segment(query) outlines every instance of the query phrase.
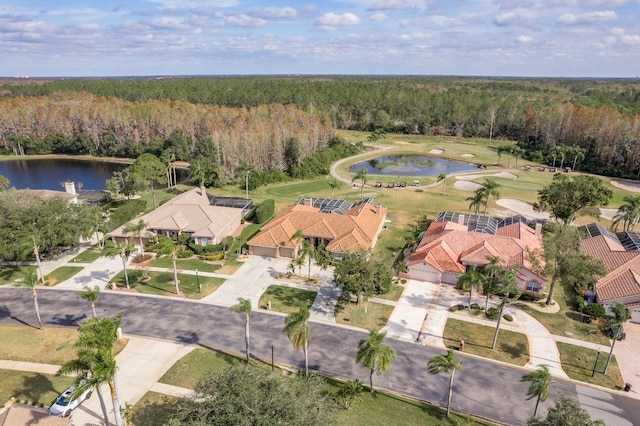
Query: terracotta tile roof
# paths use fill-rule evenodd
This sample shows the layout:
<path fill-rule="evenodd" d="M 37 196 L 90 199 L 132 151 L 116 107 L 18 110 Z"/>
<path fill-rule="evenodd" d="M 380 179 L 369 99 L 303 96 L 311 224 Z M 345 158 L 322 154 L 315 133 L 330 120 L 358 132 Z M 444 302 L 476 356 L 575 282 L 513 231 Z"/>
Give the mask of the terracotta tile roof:
<path fill-rule="evenodd" d="M 624 247 L 618 242 L 604 235 L 599 235 L 581 240 L 581 247 L 584 252 L 602 261 L 607 271 L 607 275 L 598 280 L 595 287 L 597 296 L 600 301 L 614 301 L 618 299 L 636 296 L 640 296 L 640 252 L 632 251 L 626 251 Z"/>
<path fill-rule="evenodd" d="M 531 250 L 542 249 L 541 239 L 536 236 L 534 231 L 523 223 L 519 222 L 500 228 L 500 233 L 496 235 L 467 231 L 467 227 L 454 222 L 432 222 L 418 246 L 405 262 L 407 266 L 423 263 L 428 264 L 440 271 L 463 272 L 466 264 L 482 265 L 487 263 L 487 255 L 501 257 L 504 266 L 519 266 L 531 271 L 532 266 L 525 256 L 525 246 Z"/>
<path fill-rule="evenodd" d="M 260 232 L 249 241 L 247 245 L 266 246 L 274 246 L 281 245 L 293 247 L 290 238 L 297 230 L 301 230 L 304 238 L 322 238 L 330 241 L 326 248 L 330 251 L 339 252 L 354 251 L 371 248 L 386 217 L 387 208 L 381 206 L 377 207 L 367 203 L 349 209 L 345 214 L 325 213 L 314 207 L 301 204 L 292 205 L 287 207 L 266 225 L 261 228 Z"/>

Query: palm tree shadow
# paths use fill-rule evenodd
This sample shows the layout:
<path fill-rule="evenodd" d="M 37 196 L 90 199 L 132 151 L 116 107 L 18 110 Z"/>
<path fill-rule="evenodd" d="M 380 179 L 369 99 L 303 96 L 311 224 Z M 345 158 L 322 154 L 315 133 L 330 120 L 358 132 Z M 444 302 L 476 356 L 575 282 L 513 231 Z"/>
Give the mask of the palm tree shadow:
<path fill-rule="evenodd" d="M 37 329 L 39 328 L 35 326 L 26 322 L 19 318 L 12 315 L 10 309 L 6 306 L 8 305 L 3 305 L 0 309 L 0 319 L 7 318 L 9 318 L 19 323 L 33 328 Z"/>

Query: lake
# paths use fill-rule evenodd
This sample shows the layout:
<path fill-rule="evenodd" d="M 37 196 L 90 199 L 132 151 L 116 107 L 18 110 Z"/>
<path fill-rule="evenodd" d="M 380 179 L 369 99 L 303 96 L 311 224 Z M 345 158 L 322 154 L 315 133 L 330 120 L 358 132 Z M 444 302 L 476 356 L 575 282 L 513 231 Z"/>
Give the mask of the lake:
<path fill-rule="evenodd" d="M 105 181 L 111 177 L 113 172 L 127 168 L 127 164 L 112 163 L 87 160 L 65 159 L 57 158 L 55 159 L 33 159 L 0 161 L 0 174 L 8 178 L 12 187 L 19 189 L 45 189 L 63 191 L 64 189 L 61 183 L 67 181 L 73 181 L 76 185 L 76 190 L 103 190 L 105 186 Z"/>
<path fill-rule="evenodd" d="M 447 174 L 476 170 L 477 166 L 473 164 L 462 162 L 417 155 L 391 155 L 376 158 L 354 164 L 349 169 L 350 172 L 355 173 L 360 169 L 365 168 L 369 174 L 400 176 L 436 176 L 442 173 Z"/>

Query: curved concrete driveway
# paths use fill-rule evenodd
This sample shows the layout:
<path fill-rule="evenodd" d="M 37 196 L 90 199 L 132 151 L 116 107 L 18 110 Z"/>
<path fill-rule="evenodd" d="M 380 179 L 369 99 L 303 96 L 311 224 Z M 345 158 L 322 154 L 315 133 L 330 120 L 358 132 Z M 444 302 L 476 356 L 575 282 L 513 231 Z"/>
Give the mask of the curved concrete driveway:
<path fill-rule="evenodd" d="M 124 333 L 164 339 L 241 354 L 244 346 L 244 321 L 236 315 L 231 315 L 226 307 L 165 298 L 106 292 L 100 296 L 97 307 L 100 315 L 114 315 L 122 312 Z M 506 424 L 524 424 L 533 411 L 534 401 L 526 401 L 527 384 L 519 381 L 526 370 L 459 354 L 464 370 L 458 375 L 454 389 L 453 407 L 457 410 L 474 414 Z M 426 364 L 439 350 L 415 344 L 388 339 L 398 356 L 386 374 L 378 379 L 379 387 L 440 405 L 445 403 L 448 377 L 444 375 L 432 376 L 427 373 Z M 366 336 L 366 332 L 314 322 L 311 326 L 310 369 L 332 376 L 366 381 L 368 372 L 354 363 L 358 341 Z M 564 380 L 557 380 L 552 383 L 551 398 L 542 404 L 541 412 L 553 404 L 553 397 L 559 393 L 575 399 L 596 418 L 603 418 L 607 424 L 624 425 L 640 424 L 640 402 L 621 392 L 601 390 Z M 272 346 L 276 362 L 303 367 L 302 352 L 296 352 L 281 331 L 283 326 L 283 315 L 255 311 L 252 315 L 252 350 L 254 355 L 265 360 L 270 359 Z M 39 294 L 42 317 L 46 325 L 75 326 L 90 315 L 88 304 L 72 292 L 42 289 Z M 33 324 L 34 316 L 30 293 L 20 289 L 0 288 L 0 322 Z"/>

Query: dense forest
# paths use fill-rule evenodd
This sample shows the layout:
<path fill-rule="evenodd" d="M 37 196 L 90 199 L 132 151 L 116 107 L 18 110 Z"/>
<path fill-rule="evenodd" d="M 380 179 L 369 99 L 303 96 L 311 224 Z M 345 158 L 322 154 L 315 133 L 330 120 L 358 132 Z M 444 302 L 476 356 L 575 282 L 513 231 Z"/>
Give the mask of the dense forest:
<path fill-rule="evenodd" d="M 302 158 L 325 144 L 330 132 L 329 127 L 369 131 L 382 127 L 386 132 L 490 138 L 517 141 L 531 159 L 549 158 L 553 147 L 559 145 L 580 147 L 587 152 L 582 169 L 610 175 L 636 177 L 640 169 L 640 80 L 509 79 L 434 77 L 317 77 L 221 77 L 138 79 L 73 79 L 24 84 L 5 84 L 0 87 L 0 95 L 9 104 L 2 108 L 1 138 L 5 141 L 17 132 L 8 124 L 33 119 L 23 117 L 26 112 L 19 104 L 33 100 L 37 104 L 49 98 L 68 99 L 67 106 L 74 97 L 86 98 L 88 92 L 111 103 L 113 112 L 129 105 L 164 108 L 177 104 L 186 116 L 195 113 L 195 122 L 202 117 L 195 112 L 211 107 L 249 112 L 227 115 L 232 119 L 253 117 L 277 105 L 288 105 L 288 114 L 284 114 L 299 132 L 292 136 L 293 128 L 286 128 L 287 136 L 303 140 Z M 238 148 L 246 142 L 268 143 L 260 148 L 259 155 L 275 158 L 273 139 L 260 137 L 250 142 L 257 127 L 244 122 L 242 139 L 237 131 L 226 134 Z M 176 128 L 189 135 L 195 123 L 186 119 L 174 121 Z M 107 136 L 115 131 L 104 127 L 104 123 L 88 123 Z M 221 133 L 216 125 L 203 130 L 215 139 Z M 298 126 L 292 115 L 304 116 L 310 120 L 305 126 Z M 136 135 L 124 132 L 122 137 L 136 145 Z M 324 140 L 312 142 L 318 133 L 324 135 Z M 94 143 L 99 136 L 95 129 L 91 139 Z M 282 124 L 273 122 L 272 127 L 277 128 Z M 224 124 L 223 129 L 238 125 Z M 123 125 L 128 126 L 125 113 Z"/>

